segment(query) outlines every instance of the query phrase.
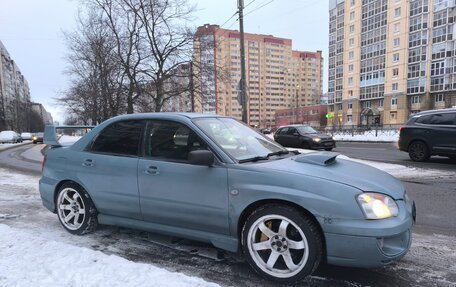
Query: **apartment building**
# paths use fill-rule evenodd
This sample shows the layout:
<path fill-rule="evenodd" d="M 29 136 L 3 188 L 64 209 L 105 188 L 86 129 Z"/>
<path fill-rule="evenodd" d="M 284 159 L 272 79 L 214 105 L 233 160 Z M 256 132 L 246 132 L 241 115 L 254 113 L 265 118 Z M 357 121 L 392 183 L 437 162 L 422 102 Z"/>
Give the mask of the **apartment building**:
<path fill-rule="evenodd" d="M 22 131 L 27 129 L 28 124 L 27 111 L 30 110 L 30 93 L 28 84 L 25 78 L 21 73 L 14 61 L 10 56 L 7 50 L 0 40 L 0 130 L 11 130 Z"/>
<path fill-rule="evenodd" d="M 265 35 L 245 33 L 244 39 L 245 47 L 246 73 L 248 104 L 248 122 L 251 126 L 270 127 L 275 125 L 275 111 L 279 109 L 318 105 L 322 94 L 323 57 L 321 51 L 312 52 L 292 50 L 292 39 L 279 38 L 269 35 Z M 231 116 L 242 119 L 242 108 L 240 102 L 239 82 L 241 77 L 240 42 L 240 33 L 235 30 L 222 29 L 217 25 L 207 24 L 198 28 L 194 40 L 194 53 L 193 57 L 194 69 L 195 97 L 195 107 L 197 111 Z"/>
<path fill-rule="evenodd" d="M 334 114 L 330 124 L 335 125 L 360 125 L 365 126 L 402 124 L 414 113 L 425 110 L 451 107 L 456 106 L 456 68 L 455 47 L 453 38 L 456 16 L 455 0 L 329 0 L 329 62 L 328 85 L 328 111 Z"/>

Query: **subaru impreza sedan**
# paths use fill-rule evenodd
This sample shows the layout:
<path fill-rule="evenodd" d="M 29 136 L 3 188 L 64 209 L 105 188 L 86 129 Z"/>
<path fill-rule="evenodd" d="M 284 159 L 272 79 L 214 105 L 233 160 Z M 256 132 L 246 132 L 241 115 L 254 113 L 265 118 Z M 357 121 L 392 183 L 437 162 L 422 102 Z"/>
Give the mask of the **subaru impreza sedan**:
<path fill-rule="evenodd" d="M 63 227 L 71 233 L 80 235 L 94 231 L 98 224 L 121 226 L 206 242 L 224 250 L 243 253 L 254 270 L 267 278 L 284 283 L 295 282 L 312 273 L 322 260 L 335 265 L 370 268 L 381 266 L 402 258 L 409 250 L 415 211 L 414 202 L 409 199 L 401 182 L 383 171 L 346 159 L 337 158 L 338 154 L 329 152 L 317 152 L 306 154 L 290 151 L 235 119 L 216 115 L 181 113 L 152 113 L 118 116 L 99 125 L 71 146 L 62 147 L 56 139 L 56 127 L 46 127 L 45 142 L 52 146 L 45 157 L 39 188 L 44 206 L 56 214 Z"/>

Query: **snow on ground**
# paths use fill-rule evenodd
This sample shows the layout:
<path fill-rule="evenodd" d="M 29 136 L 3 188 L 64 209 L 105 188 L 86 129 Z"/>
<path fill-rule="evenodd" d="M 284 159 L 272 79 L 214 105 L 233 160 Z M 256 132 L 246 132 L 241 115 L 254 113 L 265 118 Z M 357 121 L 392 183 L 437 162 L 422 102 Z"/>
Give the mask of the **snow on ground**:
<path fill-rule="evenodd" d="M 23 143 L 8 143 L 0 144 L 0 151 L 11 147 L 17 147 L 28 143 L 28 141 L 24 141 Z"/>
<path fill-rule="evenodd" d="M 0 286 L 93 286 L 214 286 L 218 284 L 209 283 L 199 278 L 187 276 L 180 273 L 171 272 L 153 265 L 133 262 L 115 255 L 107 255 L 101 252 L 49 240 L 31 235 L 26 232 L 0 224 L 0 267 Z"/>
<path fill-rule="evenodd" d="M 372 142 L 397 142 L 399 139 L 399 134 L 395 132 L 393 133 L 389 133 L 379 132 L 377 136 L 375 135 L 375 131 L 368 131 L 363 134 L 353 134 L 355 135 L 347 134 L 340 134 L 336 133 L 335 132 L 334 137 L 336 141 L 351 141 Z"/>

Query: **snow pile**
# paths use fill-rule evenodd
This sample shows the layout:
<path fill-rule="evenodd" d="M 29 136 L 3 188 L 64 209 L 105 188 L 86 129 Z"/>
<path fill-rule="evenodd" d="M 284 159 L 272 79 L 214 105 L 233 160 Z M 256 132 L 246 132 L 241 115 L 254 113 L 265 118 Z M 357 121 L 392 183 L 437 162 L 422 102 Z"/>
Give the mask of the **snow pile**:
<path fill-rule="evenodd" d="M 186 276 L 180 273 L 175 273 L 147 264 L 135 263 L 114 255 L 107 255 L 101 252 L 44 239 L 16 229 L 0 224 L 0 267 L 0 286 L 122 286 L 219 286 L 216 284 L 207 282 L 199 278 Z"/>
<path fill-rule="evenodd" d="M 379 131 L 376 137 L 375 135 L 375 131 L 368 131 L 363 134 L 354 134 L 353 136 L 350 134 L 340 134 L 336 133 L 334 134 L 334 138 L 338 141 L 357 141 L 378 142 L 397 142 L 399 139 L 399 134 L 396 132 L 389 132 Z"/>

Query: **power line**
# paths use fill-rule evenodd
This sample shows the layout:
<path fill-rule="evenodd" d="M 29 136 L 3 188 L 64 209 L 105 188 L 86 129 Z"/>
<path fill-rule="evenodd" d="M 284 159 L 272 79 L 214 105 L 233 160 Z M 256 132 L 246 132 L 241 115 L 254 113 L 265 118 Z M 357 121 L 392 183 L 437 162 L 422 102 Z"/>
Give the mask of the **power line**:
<path fill-rule="evenodd" d="M 238 14 L 238 11 L 236 11 L 232 16 L 221 25 L 219 26 L 222 27 L 225 25 Z"/>
<path fill-rule="evenodd" d="M 243 16 L 246 16 L 266 6 L 275 1 L 273 0 L 269 0 L 271 1 L 265 2 L 267 3 L 263 2 L 264 4 L 261 5 L 256 7 L 256 8 L 250 11 Z"/>
<path fill-rule="evenodd" d="M 253 0 L 250 2 L 246 5 L 245 5 L 244 9 L 248 7 L 256 1 L 258 0 Z"/>

